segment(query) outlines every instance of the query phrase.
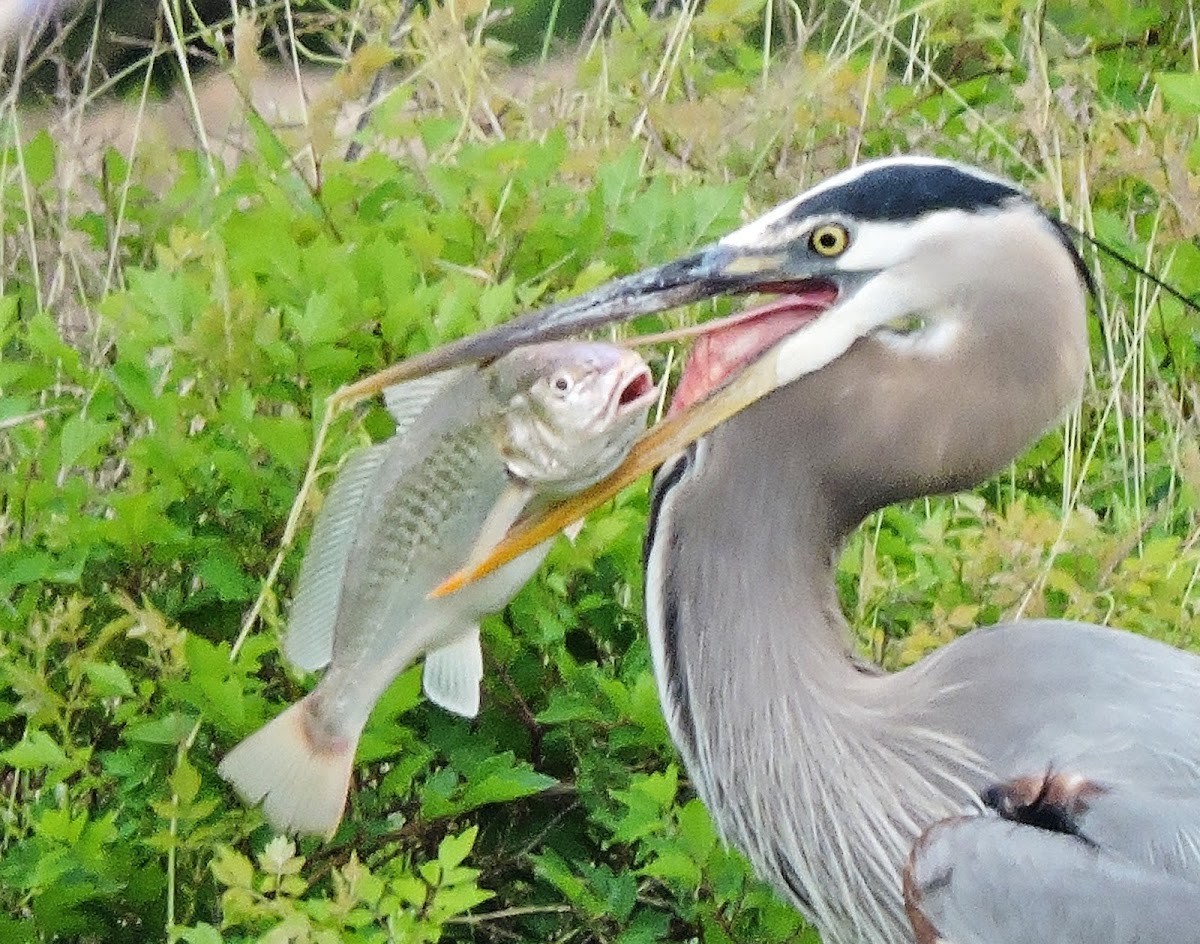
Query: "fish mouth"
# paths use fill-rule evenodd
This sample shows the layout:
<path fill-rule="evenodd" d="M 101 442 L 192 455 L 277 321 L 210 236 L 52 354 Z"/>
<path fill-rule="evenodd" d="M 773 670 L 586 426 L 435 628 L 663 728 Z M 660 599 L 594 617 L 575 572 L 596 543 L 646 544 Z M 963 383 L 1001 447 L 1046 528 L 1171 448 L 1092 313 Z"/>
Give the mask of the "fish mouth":
<path fill-rule="evenodd" d="M 648 367 L 643 366 L 632 375 L 627 378 L 618 390 L 616 401 L 618 411 L 623 412 L 639 409 L 652 403 L 658 396 L 658 388 Z"/>

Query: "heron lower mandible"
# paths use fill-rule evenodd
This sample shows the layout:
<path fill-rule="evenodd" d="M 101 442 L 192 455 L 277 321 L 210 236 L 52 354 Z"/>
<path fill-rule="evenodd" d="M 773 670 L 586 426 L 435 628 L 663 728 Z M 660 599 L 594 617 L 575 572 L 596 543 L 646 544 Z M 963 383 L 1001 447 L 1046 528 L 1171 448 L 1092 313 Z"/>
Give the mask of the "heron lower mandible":
<path fill-rule="evenodd" d="M 447 358 L 488 356 L 514 343 L 722 293 L 769 292 L 779 299 L 698 340 L 680 383 L 673 422 L 633 462 L 666 461 L 655 479 L 646 549 L 646 608 L 654 668 L 670 731 L 698 791 L 725 837 L 815 924 L 828 944 L 973 944 L 1169 944 L 1200 940 L 1200 657 L 1126 632 L 1074 622 L 1028 619 L 969 633 L 904 671 L 888 675 L 857 659 L 835 594 L 834 567 L 844 539 L 866 514 L 889 503 L 973 486 L 1002 467 L 1059 418 L 1081 389 L 1087 364 L 1087 269 L 1061 230 L 1021 189 L 959 163 L 897 157 L 842 172 L 693 256 L 627 279 L 455 346 Z M 585 507 L 571 503 L 561 517 L 577 517 Z"/>

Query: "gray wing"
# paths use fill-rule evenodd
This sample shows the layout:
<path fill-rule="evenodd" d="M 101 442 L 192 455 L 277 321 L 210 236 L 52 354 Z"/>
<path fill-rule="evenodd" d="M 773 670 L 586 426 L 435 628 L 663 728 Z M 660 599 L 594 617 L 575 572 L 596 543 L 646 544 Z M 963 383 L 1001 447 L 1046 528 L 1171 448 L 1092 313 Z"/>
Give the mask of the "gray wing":
<path fill-rule="evenodd" d="M 917 841 L 905 873 L 905 902 L 918 944 L 942 941 L 957 944 L 1170 944 L 1200 941 L 1200 885 L 1183 877 L 1130 860 L 1078 836 L 1014 822 L 990 814 L 948 819 L 932 827 Z"/>
<path fill-rule="evenodd" d="M 928 925 L 922 929 L 954 944 L 1020 944 L 1032 940 L 1105 944 L 1200 942 L 1200 657 L 1124 631 L 1060 621 L 1028 621 L 973 632 L 895 677 L 909 676 L 909 685 L 935 695 L 917 714 L 961 742 L 980 761 L 976 784 L 985 803 L 998 813 L 950 819 L 934 826 L 915 845 L 909 879 Z"/>
<path fill-rule="evenodd" d="M 1082 778 L 1110 791 L 1095 800 L 1089 828 L 1133 857 L 1145 859 L 1155 853 L 1137 846 L 1146 830 L 1128 828 L 1137 810 L 1152 810 L 1165 846 L 1180 845 L 1179 856 L 1200 867 L 1200 656 L 1127 632 L 1086 624 L 1050 621 L 1028 621 L 973 632 L 890 679 L 898 698 L 913 690 L 922 694 L 922 704 L 912 711 L 916 719 L 956 740 L 981 761 L 981 772 L 974 784 L 981 791 L 995 784 L 1056 772 Z"/>
<path fill-rule="evenodd" d="M 1104 754 L 1119 772 L 1134 766 L 1200 775 L 1200 656 L 1130 632 L 1090 624 L 1049 620 L 1028 620 L 973 631 L 890 678 L 897 689 L 918 688 L 937 723 L 978 744 L 981 752 L 1015 765 L 1014 777 L 1035 772 L 1048 749 L 1064 760 Z M 966 709 L 964 717 L 954 718 L 950 709 Z M 1140 745 L 1168 750 L 1147 752 Z"/>

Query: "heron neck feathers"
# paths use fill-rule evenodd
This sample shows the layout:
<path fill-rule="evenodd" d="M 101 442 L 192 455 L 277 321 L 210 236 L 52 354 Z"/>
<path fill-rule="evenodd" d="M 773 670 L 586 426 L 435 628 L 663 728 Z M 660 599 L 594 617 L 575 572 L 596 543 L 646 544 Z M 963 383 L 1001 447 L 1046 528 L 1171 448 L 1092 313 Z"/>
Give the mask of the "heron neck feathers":
<path fill-rule="evenodd" d="M 724 429 L 661 479 L 648 558 L 647 601 L 652 651 L 667 719 L 694 784 L 725 836 L 820 926 L 830 944 L 895 941 L 898 929 L 906 928 L 898 870 L 922 824 L 962 810 L 972 795 L 953 756 L 960 746 L 914 724 L 902 705 L 883 706 L 878 694 L 881 677 L 863 671 L 852 656 L 850 631 L 837 603 L 832 570 L 844 533 L 812 474 L 729 475 L 731 457 L 746 455 Z M 716 481 L 736 483 L 732 492 L 712 493 Z M 779 488 L 790 489 L 789 501 L 779 502 Z M 788 732 L 788 742 L 779 742 L 774 732 Z"/>

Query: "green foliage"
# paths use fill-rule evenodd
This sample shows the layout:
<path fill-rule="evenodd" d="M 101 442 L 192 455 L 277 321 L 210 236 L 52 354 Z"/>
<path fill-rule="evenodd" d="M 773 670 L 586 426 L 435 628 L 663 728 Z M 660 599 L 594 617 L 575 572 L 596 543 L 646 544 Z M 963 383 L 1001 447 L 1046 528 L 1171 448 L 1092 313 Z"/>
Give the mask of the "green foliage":
<path fill-rule="evenodd" d="M 319 942 L 382 942 L 401 939 L 415 943 L 440 940 L 445 924 L 492 897 L 492 893 L 478 887 L 478 870 L 462 866 L 476 839 L 477 829 L 473 826 L 457 836 L 448 835 L 439 843 L 435 855 L 413 870 L 400 858 L 390 858 L 374 871 L 362 863 L 353 851 L 344 865 L 330 868 L 327 892 L 311 894 L 309 882 L 302 876 L 307 858 L 296 854 L 295 843 L 276 835 L 253 860 L 227 845 L 217 846 L 211 865 L 212 877 L 221 888 L 222 932 L 205 922 L 180 931 L 182 941 L 302 940 Z"/>
<path fill-rule="evenodd" d="M 857 18 L 821 17 L 806 47 L 774 4 L 714 1 L 691 15 L 654 16 L 631 4 L 594 53 L 525 91 L 478 28 L 483 5 L 435 6 L 415 14 L 394 55 L 402 80 L 357 134 L 365 153 L 352 161 L 329 113 L 370 84 L 379 56 L 351 57 L 301 133 L 251 115 L 245 154 L 189 148 L 103 153 L 90 165 L 52 133 L 5 126 L 0 181 L 5 249 L 0 280 L 0 820 L 0 939 L 110 941 L 168 938 L 190 942 L 403 940 L 814 941 L 812 933 L 723 846 L 679 769 L 661 716 L 642 625 L 640 551 L 647 498 L 640 484 L 595 516 L 574 544 L 560 540 L 539 577 L 484 627 L 486 687 L 483 714 L 471 725 L 424 704 L 414 667 L 380 701 L 362 741 L 347 820 L 329 843 L 274 838 L 258 811 L 243 809 L 215 772 L 220 756 L 312 685 L 282 664 L 277 645 L 304 540 L 287 556 L 256 633 L 235 651 L 240 625 L 271 568 L 327 396 L 342 384 L 410 354 L 713 239 L 828 170 L 896 149 L 942 153 L 1011 173 L 1110 245 L 1191 291 L 1200 277 L 1192 194 L 1199 94 L 1174 6 L 981 1 L 971 5 L 857 4 Z M 1097 259 L 1102 301 L 1094 328 L 1095 369 L 1078 416 L 978 494 L 883 511 L 858 532 L 841 565 L 842 594 L 868 652 L 890 667 L 906 664 L 970 626 L 1023 612 L 1115 622 L 1181 645 L 1200 647 L 1194 596 L 1200 469 L 1193 414 L 1200 330 L 1184 305 L 1152 296 L 1125 268 Z M 373 405 L 335 424 L 320 488 L 347 451 L 387 434 L 387 417 Z M 678 323 L 678 315 L 638 323 L 643 331 Z"/>

